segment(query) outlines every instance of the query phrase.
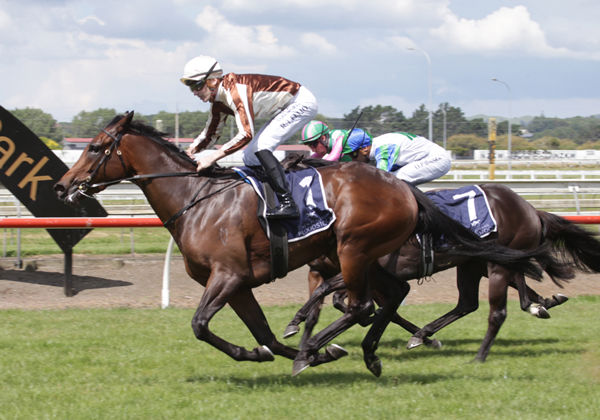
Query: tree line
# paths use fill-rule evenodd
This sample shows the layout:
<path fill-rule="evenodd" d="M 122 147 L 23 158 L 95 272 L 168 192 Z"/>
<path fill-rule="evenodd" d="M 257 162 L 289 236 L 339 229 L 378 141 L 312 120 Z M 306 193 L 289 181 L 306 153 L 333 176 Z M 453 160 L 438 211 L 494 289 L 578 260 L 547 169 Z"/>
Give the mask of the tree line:
<path fill-rule="evenodd" d="M 600 149 L 600 116 L 563 118 L 549 118 L 542 115 L 525 120 L 511 120 L 512 150 L 585 149 Z M 58 122 L 49 114 L 38 108 L 11 109 L 14 115 L 53 148 L 61 148 L 62 140 L 66 137 L 77 137 L 84 138 L 93 137 L 113 119 L 118 111 L 108 108 L 101 108 L 94 111 L 81 111 L 69 122 Z M 320 114 L 315 118 L 325 122 L 333 128 L 350 129 L 356 122 L 356 127 L 364 128 L 374 136 L 397 131 L 409 132 L 428 137 L 428 112 L 425 105 L 421 105 L 408 117 L 391 106 L 374 105 L 376 106 L 356 107 L 341 118 L 331 118 Z M 452 151 L 458 156 L 469 156 L 474 149 L 484 149 L 488 147 L 488 118 L 484 116 L 473 118 L 467 118 L 459 107 L 455 107 L 443 102 L 432 115 L 433 140 L 440 145 L 446 140 L 446 148 Z M 162 111 L 155 114 L 144 115 L 136 113 L 136 117 L 157 128 L 169 137 L 194 138 L 201 132 L 208 118 L 208 112 L 194 111 L 181 112 L 177 114 Z M 507 148 L 508 121 L 498 118 L 497 127 L 497 149 Z M 233 118 L 229 118 L 228 124 L 219 142 L 225 143 L 236 133 Z M 290 139 L 287 143 L 294 144 L 299 142 L 299 133 Z M 257 126 L 261 126 L 266 121 L 257 121 Z"/>

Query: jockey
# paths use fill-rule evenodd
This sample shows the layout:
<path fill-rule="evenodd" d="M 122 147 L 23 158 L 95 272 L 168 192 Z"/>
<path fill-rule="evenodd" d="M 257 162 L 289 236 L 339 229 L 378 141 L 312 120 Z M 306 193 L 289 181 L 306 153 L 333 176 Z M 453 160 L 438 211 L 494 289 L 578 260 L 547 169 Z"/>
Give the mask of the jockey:
<path fill-rule="evenodd" d="M 347 139 L 347 149 L 353 160 L 365 162 L 375 160 L 377 168 L 394 173 L 396 177 L 414 185 L 418 185 L 438 178 L 444 175 L 450 170 L 451 160 L 447 151 L 440 146 L 422 136 L 418 136 L 410 133 L 400 132 L 384 134 L 373 139 L 368 132 L 356 128 Z"/>
<path fill-rule="evenodd" d="M 349 156 L 343 155 L 344 142 L 348 130 L 335 129 L 331 129 L 324 123 L 317 120 L 313 120 L 304 126 L 301 132 L 301 143 L 306 145 L 313 151 L 309 158 L 322 159 L 332 161 L 347 161 L 351 160 Z"/>
<path fill-rule="evenodd" d="M 221 66 L 214 58 L 207 56 L 199 56 L 192 59 L 185 65 L 181 82 L 190 88 L 193 94 L 205 102 L 211 103 L 208 120 L 204 129 L 187 150 L 188 155 L 196 160 L 198 171 L 207 168 L 220 159 L 237 151 L 247 145 L 243 154 L 243 163 L 248 166 L 262 166 L 268 182 L 277 195 L 279 205 L 266 213 L 269 218 L 290 218 L 299 217 L 299 211 L 291 195 L 283 168 L 272 152 L 315 116 L 317 112 L 317 101 L 311 92 L 300 84 L 278 76 L 228 73 L 224 75 Z M 235 118 L 238 133 L 218 150 L 209 154 L 195 155 L 200 151 L 209 147 L 220 137 L 226 118 L 231 115 Z M 265 118 L 269 120 L 257 133 L 254 126 L 256 118 Z"/>

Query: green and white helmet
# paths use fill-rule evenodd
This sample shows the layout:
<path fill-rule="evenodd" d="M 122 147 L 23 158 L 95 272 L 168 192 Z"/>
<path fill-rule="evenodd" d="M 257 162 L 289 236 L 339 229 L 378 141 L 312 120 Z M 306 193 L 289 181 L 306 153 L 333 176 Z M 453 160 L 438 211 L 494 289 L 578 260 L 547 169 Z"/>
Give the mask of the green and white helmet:
<path fill-rule="evenodd" d="M 303 128 L 301 132 L 301 143 L 309 143 L 319 139 L 322 135 L 329 137 L 330 129 L 327 124 L 317 120 L 313 120 L 306 124 Z"/>

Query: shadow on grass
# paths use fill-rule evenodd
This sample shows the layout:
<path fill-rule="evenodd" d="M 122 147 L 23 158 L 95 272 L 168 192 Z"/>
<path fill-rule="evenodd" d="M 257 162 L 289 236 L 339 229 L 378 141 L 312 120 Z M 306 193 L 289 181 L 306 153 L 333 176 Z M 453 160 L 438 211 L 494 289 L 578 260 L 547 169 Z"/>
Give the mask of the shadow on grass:
<path fill-rule="evenodd" d="M 462 378 L 460 375 L 434 373 L 430 374 L 404 374 L 376 377 L 366 370 L 358 372 L 352 369 L 346 372 L 318 372 L 319 367 L 309 369 L 296 377 L 277 374 L 266 374 L 251 378 L 239 376 L 225 376 L 221 377 L 198 375 L 187 377 L 185 382 L 194 383 L 221 382 L 230 386 L 234 384 L 239 387 L 251 389 L 256 388 L 268 388 L 275 385 L 302 388 L 309 386 L 334 386 L 347 385 L 362 382 L 367 382 L 383 386 L 388 385 L 395 385 L 403 383 L 435 383 Z"/>
<path fill-rule="evenodd" d="M 64 287 L 65 275 L 62 273 L 38 271 L 31 272 L 20 270 L 0 270 L 0 281 L 4 280 L 41 285 L 45 286 Z M 81 276 L 73 275 L 72 277 L 74 288 L 78 291 L 86 290 L 128 286 L 134 284 L 126 281 L 108 279 L 91 276 Z"/>
<path fill-rule="evenodd" d="M 474 339 L 448 339 L 442 341 L 443 348 L 439 349 L 429 349 L 423 345 L 417 348 L 410 350 L 406 349 L 406 343 L 401 340 L 395 340 L 391 342 L 380 343 L 379 347 L 376 353 L 381 359 L 390 358 L 399 358 L 405 360 L 413 360 L 424 359 L 440 355 L 449 356 L 463 356 L 468 357 L 472 360 L 476 355 L 482 340 Z M 562 340 L 555 338 L 522 338 L 520 339 L 496 339 L 491 348 L 487 360 L 495 356 L 512 357 L 529 357 L 534 358 L 542 356 L 547 353 L 573 355 L 582 353 L 582 349 L 572 348 L 567 349 L 560 347 L 562 344 Z M 402 349 L 402 353 L 399 357 L 397 351 L 392 349 Z M 343 343 L 349 347 L 355 344 Z"/>

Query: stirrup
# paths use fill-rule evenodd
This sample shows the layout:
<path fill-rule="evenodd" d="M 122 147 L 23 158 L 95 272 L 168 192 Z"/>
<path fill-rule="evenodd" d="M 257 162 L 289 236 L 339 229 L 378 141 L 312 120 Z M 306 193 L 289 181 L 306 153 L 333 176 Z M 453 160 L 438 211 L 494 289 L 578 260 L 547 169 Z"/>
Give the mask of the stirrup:
<path fill-rule="evenodd" d="M 299 218 L 300 214 L 299 211 L 295 203 L 284 203 L 276 207 L 267 211 L 267 218 L 272 219 Z"/>

